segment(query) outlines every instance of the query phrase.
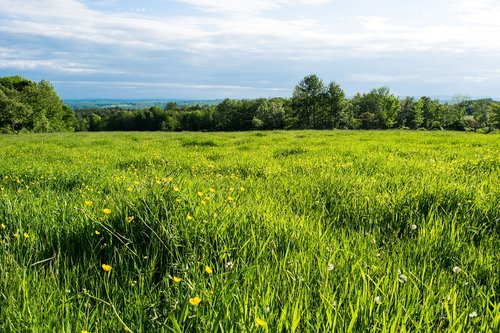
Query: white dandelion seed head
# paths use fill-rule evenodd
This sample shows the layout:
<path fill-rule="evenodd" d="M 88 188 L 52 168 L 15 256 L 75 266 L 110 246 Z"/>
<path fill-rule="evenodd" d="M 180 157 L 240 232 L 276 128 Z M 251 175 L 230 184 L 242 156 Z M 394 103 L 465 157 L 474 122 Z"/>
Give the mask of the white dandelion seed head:
<path fill-rule="evenodd" d="M 327 271 L 331 271 L 335 268 L 334 267 L 333 263 L 329 263 L 327 266 Z"/>
<path fill-rule="evenodd" d="M 411 230 L 416 230 L 417 229 L 417 225 L 416 224 L 412 224 L 411 226 Z"/>
<path fill-rule="evenodd" d="M 381 296 L 376 296 L 374 300 L 376 304 L 381 304 Z"/>
<path fill-rule="evenodd" d="M 226 269 L 232 269 L 234 266 L 232 262 L 230 261 L 228 261 L 225 265 Z"/>
<path fill-rule="evenodd" d="M 458 266 L 454 266 L 452 269 L 453 272 L 457 274 L 461 272 L 461 268 Z"/>
<path fill-rule="evenodd" d="M 398 281 L 403 284 L 407 282 L 408 278 L 405 274 L 399 274 L 398 277 Z"/>
<path fill-rule="evenodd" d="M 267 314 L 268 313 L 270 312 L 270 308 L 268 305 L 265 310 Z"/>
<path fill-rule="evenodd" d="M 478 317 L 478 315 L 476 311 L 469 313 L 469 317 L 472 318 Z"/>

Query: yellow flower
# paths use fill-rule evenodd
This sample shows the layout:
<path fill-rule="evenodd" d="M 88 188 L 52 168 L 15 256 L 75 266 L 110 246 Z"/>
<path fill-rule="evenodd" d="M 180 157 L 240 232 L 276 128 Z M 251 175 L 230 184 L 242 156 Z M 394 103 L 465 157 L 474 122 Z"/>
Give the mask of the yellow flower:
<path fill-rule="evenodd" d="M 19 238 L 20 236 L 20 234 L 16 232 L 17 233 L 15 233 L 12 235 L 16 238 Z"/>
<path fill-rule="evenodd" d="M 263 319 L 259 317 L 256 317 L 255 322 L 257 326 L 265 328 L 267 327 L 267 322 Z"/>
<path fill-rule="evenodd" d="M 133 190 L 133 188 L 132 187 L 128 187 L 127 190 L 128 192 L 132 192 Z"/>
<path fill-rule="evenodd" d="M 168 178 L 168 182 L 172 182 L 173 181 L 173 177 L 171 176 L 169 177 Z"/>
<path fill-rule="evenodd" d="M 245 189 L 244 187 L 240 187 L 240 191 L 242 192 L 246 190 Z"/>
<path fill-rule="evenodd" d="M 202 197 L 204 194 L 203 192 L 199 191 L 197 192 L 198 196 Z"/>
<path fill-rule="evenodd" d="M 233 197 L 229 196 L 228 196 L 227 200 L 229 201 L 233 201 L 235 199 Z"/>
<path fill-rule="evenodd" d="M 233 192 L 234 190 L 233 186 L 232 188 L 231 186 L 229 189 L 229 192 Z"/>
<path fill-rule="evenodd" d="M 130 223 L 134 220 L 135 217 L 134 216 L 130 216 L 128 217 L 127 218 L 127 222 Z"/>
<path fill-rule="evenodd" d="M 212 274 L 213 272 L 212 267 L 211 269 L 208 265 L 206 266 L 205 267 L 205 272 L 208 274 Z"/>
<path fill-rule="evenodd" d="M 26 232 L 24 232 L 23 236 L 25 237 L 23 238 L 27 238 L 25 239 L 29 238 L 29 234 Z"/>
<path fill-rule="evenodd" d="M 182 281 L 182 278 L 181 278 L 174 276 L 172 280 L 173 280 L 174 283 L 178 283 Z"/>
<path fill-rule="evenodd" d="M 189 302 L 192 306 L 197 307 L 201 302 L 202 301 L 200 297 L 196 296 L 196 297 L 191 298 L 190 297 Z"/>
<path fill-rule="evenodd" d="M 188 221 L 193 220 L 193 218 L 189 213 L 186 218 Z"/>
<path fill-rule="evenodd" d="M 216 213 L 215 214 L 214 212 L 213 217 L 215 220 L 218 216 L 218 214 Z"/>
<path fill-rule="evenodd" d="M 84 205 L 86 206 L 90 206 L 94 203 L 92 201 L 86 200 L 88 201 L 84 201 Z"/>
<path fill-rule="evenodd" d="M 111 209 L 105 208 L 101 210 L 103 211 L 102 212 L 107 215 L 110 214 L 111 214 Z"/>
<path fill-rule="evenodd" d="M 112 270 L 112 266 L 106 264 L 102 264 L 102 266 L 101 266 L 104 271 L 109 272 Z"/>
<path fill-rule="evenodd" d="M 158 179 L 154 182 L 156 182 L 156 184 L 160 185 L 162 183 L 161 180 Z"/>
<path fill-rule="evenodd" d="M 91 333 L 89 331 L 83 330 L 82 329 L 81 333 Z"/>
<path fill-rule="evenodd" d="M 215 192 L 217 191 L 213 188 L 210 188 L 210 192 L 214 193 Z"/>
<path fill-rule="evenodd" d="M 203 205 L 207 204 L 206 203 L 205 199 L 204 201 L 203 199 L 200 203 Z"/>
<path fill-rule="evenodd" d="M 95 230 L 95 235 L 100 235 L 101 233 L 97 230 Z"/>
<path fill-rule="evenodd" d="M 2 223 L 1 225 L 0 225 L 2 229 L 6 229 L 6 225 Z"/>
<path fill-rule="evenodd" d="M 176 186 L 174 186 L 173 189 L 174 192 L 178 192 L 181 190 Z"/>

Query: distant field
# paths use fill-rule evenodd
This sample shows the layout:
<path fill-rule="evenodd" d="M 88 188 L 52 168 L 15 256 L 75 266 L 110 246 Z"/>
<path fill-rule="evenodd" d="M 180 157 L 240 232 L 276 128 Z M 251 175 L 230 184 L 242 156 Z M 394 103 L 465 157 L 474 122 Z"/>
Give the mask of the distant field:
<path fill-rule="evenodd" d="M 97 133 L 14 135 L 0 137 L 0 332 L 350 332 L 498 332 L 500 319 L 500 136 L 453 132 L 351 131 L 289 131 L 233 133 Z"/>

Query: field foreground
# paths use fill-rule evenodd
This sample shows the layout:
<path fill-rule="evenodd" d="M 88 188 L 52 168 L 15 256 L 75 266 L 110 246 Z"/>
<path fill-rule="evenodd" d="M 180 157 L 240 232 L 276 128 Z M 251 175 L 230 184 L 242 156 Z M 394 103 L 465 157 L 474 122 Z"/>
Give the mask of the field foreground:
<path fill-rule="evenodd" d="M 286 132 L 212 133 L 91 133 L 0 136 L 0 332 L 331 332 L 437 332 L 498 332 L 500 317 L 500 136 L 444 132 L 404 132 L 295 131 Z"/>

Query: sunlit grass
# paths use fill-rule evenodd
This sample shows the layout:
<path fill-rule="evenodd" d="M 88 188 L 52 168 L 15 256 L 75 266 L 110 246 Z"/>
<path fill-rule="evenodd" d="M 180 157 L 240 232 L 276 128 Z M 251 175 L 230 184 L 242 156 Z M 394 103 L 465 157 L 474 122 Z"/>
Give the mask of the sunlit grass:
<path fill-rule="evenodd" d="M 418 132 L 280 131 L 240 133 L 94 133 L 0 136 L 0 296 L 0 332 L 46 331 L 69 332 L 212 332 L 330 332 L 497 331 L 500 319 L 499 285 L 500 165 L 500 136 L 444 132 Z"/>

